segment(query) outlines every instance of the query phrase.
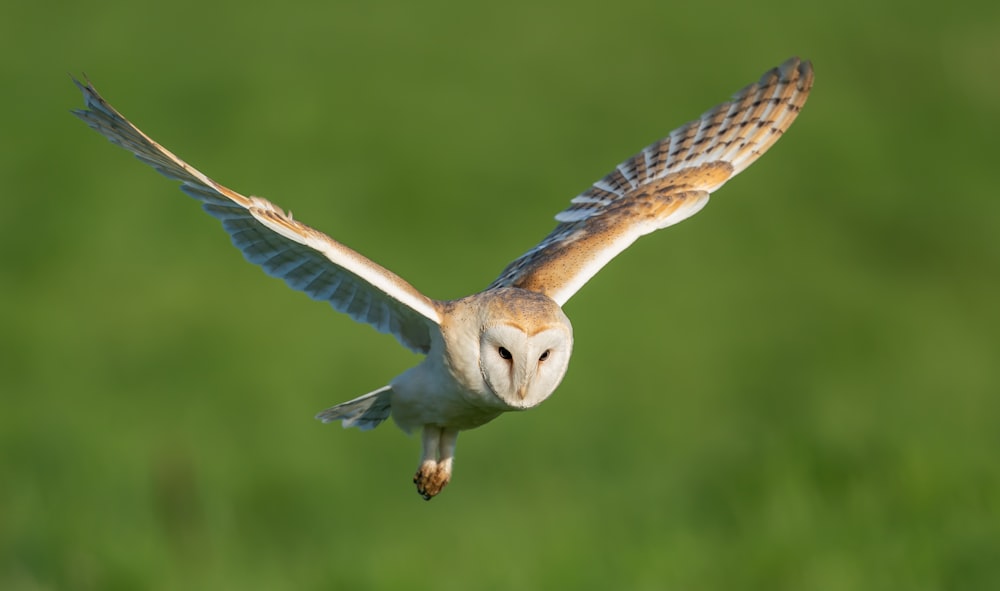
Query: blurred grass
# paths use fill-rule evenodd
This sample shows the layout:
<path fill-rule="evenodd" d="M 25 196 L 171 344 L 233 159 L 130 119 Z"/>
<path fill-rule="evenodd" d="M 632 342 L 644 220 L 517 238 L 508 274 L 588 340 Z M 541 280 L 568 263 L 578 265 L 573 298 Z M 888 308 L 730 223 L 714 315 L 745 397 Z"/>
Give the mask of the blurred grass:
<path fill-rule="evenodd" d="M 20 2 L 0 18 L 0 60 L 6 80 L 0 159 L 4 211 L 0 219 L 0 583 L 2 589 L 547 589 L 996 589 L 1000 583 L 1000 311 L 1000 218 L 993 132 L 1000 121 L 1000 7 L 983 1 L 948 9 L 892 2 L 809 9 L 798 3 L 693 5 L 651 2 L 467 5 L 438 2 L 246 4 L 182 0 L 166 6 L 116 2 L 51 7 Z M 578 338 L 570 372 L 557 394 L 539 408 L 461 436 L 455 481 L 441 498 L 426 504 L 410 489 L 420 443 L 389 427 L 364 434 L 321 425 L 310 418 L 316 410 L 375 388 L 417 361 L 389 339 L 293 292 L 244 262 L 221 231 L 172 185 L 68 116 L 81 102 L 64 73 L 86 71 L 109 100 L 156 139 L 225 184 L 269 198 L 405 277 L 434 298 L 457 297 L 484 287 L 506 263 L 551 230 L 553 213 L 610 167 L 796 53 L 815 61 L 817 86 L 799 121 L 768 156 L 721 191 L 697 218 L 641 241 L 605 269 L 566 306 Z"/>

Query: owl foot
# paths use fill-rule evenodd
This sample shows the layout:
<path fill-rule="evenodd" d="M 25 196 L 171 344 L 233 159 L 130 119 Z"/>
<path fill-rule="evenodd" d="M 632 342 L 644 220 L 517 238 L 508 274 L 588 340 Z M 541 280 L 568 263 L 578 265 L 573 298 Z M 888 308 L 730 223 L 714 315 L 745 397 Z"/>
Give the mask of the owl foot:
<path fill-rule="evenodd" d="M 429 500 L 441 492 L 444 487 L 449 483 L 451 475 L 450 466 L 444 463 L 440 463 L 432 461 L 426 461 L 422 463 L 413 480 L 417 487 L 417 491 L 425 500 Z"/>

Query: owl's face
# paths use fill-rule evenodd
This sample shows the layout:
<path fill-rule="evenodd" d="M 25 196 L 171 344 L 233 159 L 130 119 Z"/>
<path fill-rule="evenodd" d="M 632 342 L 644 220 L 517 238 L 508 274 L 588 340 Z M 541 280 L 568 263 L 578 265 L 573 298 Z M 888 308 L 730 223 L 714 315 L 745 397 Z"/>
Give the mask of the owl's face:
<path fill-rule="evenodd" d="M 483 301 L 479 317 L 478 367 L 483 386 L 505 406 L 511 409 L 526 409 L 538 405 L 552 393 L 565 375 L 572 350 L 572 328 L 569 320 L 556 303 L 544 295 L 514 288 L 494 291 L 495 296 Z"/>
<path fill-rule="evenodd" d="M 545 400 L 556 388 L 566 373 L 572 347 L 572 336 L 567 322 L 554 324 L 536 331 L 512 324 L 499 324 L 489 327 L 482 333 L 480 341 L 480 371 L 489 389 L 508 406 L 519 409 L 531 408 Z"/>

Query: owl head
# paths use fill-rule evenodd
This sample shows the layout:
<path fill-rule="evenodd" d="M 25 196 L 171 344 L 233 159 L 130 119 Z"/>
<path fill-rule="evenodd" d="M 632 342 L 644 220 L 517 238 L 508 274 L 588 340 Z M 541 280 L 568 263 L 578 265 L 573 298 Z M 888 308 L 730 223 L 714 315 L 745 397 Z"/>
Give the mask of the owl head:
<path fill-rule="evenodd" d="M 571 323 L 558 305 L 544 294 L 516 288 L 491 289 L 492 297 L 483 300 L 479 316 L 478 368 L 483 387 L 509 410 L 527 409 L 538 405 L 554 391 L 564 377 L 572 350 L 573 339 Z"/>

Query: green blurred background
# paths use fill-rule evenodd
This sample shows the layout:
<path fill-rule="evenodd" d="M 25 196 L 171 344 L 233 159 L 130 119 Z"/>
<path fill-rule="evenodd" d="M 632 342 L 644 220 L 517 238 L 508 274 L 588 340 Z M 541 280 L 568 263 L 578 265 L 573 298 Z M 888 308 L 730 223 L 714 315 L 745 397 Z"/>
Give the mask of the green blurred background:
<path fill-rule="evenodd" d="M 1000 3 L 915 3 L 672 2 L 230 2 L 178 2 L 12 3 L 0 10 L 3 125 L 0 140 L 0 588 L 6 589 L 996 589 L 1000 586 L 1000 222 L 995 141 L 1000 120 Z M 82 101 L 66 74 L 86 72 L 111 102 L 156 139 L 221 182 L 274 201 L 443 300 L 477 291 L 554 226 L 553 215 L 619 161 L 720 101 L 792 54 L 813 59 L 817 78 L 812 97 L 788 135 L 692 220 L 641 241 L 606 268 L 565 307 L 577 330 L 575 356 L 561 389 L 538 410 L 502 418 L 460 438 L 455 480 L 442 496 L 427 504 L 412 489 L 420 442 L 389 426 L 365 434 L 313 421 L 315 411 L 374 389 L 419 360 L 390 339 L 298 294 L 243 261 L 219 226 L 175 187 L 69 115 Z"/>

